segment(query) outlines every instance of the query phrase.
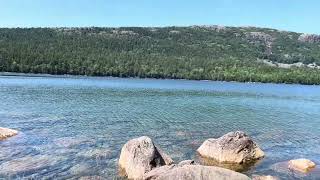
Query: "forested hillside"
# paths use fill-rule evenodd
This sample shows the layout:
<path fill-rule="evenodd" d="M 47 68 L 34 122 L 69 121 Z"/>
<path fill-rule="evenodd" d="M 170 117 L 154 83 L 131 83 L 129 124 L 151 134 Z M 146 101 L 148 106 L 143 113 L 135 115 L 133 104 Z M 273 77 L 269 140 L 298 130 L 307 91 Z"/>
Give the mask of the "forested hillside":
<path fill-rule="evenodd" d="M 166 78 L 203 79 L 214 80 L 287 83 L 320 84 L 320 37 L 316 35 L 308 35 L 271 29 L 248 27 L 195 26 L 187 27 L 143 28 L 138 27 L 116 28 L 30 28 L 0 29 L 0 72 L 13 72 L 85 75 L 104 76 Z"/>

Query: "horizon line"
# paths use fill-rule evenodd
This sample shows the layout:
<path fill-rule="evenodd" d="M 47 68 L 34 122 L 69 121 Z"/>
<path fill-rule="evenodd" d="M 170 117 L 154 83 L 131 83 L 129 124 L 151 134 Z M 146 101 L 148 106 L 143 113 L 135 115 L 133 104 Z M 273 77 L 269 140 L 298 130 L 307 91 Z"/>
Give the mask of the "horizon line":
<path fill-rule="evenodd" d="M 38 28 L 43 29 L 51 29 L 68 28 L 72 29 L 72 28 L 76 29 L 77 28 L 81 29 L 82 28 L 161 28 L 180 27 L 192 27 L 196 26 L 203 27 L 207 27 L 214 26 L 232 28 L 254 28 L 265 29 L 276 30 L 282 32 L 290 32 L 302 34 L 318 35 L 318 33 L 313 33 L 299 32 L 291 30 L 287 30 L 263 26 L 243 25 L 238 25 L 240 26 L 234 25 L 235 26 L 216 24 L 194 24 L 192 25 L 169 25 L 149 26 L 142 26 L 144 25 L 138 26 L 140 25 L 133 26 L 127 25 L 129 26 L 94 26 L 96 25 L 90 26 L 29 26 L 3 27 L 0 26 L 0 29 L 34 29 Z"/>

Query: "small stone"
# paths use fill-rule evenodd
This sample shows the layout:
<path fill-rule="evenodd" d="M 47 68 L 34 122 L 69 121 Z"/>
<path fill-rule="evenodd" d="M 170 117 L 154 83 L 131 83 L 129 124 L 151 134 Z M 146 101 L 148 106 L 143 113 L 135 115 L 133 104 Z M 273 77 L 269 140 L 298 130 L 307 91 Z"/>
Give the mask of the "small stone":
<path fill-rule="evenodd" d="M 307 172 L 316 167 L 316 164 L 310 160 L 306 159 L 296 159 L 294 160 L 290 160 L 289 163 L 289 169 L 291 169 L 303 172 Z"/>
<path fill-rule="evenodd" d="M 310 171 L 306 173 L 306 172 L 301 171 L 289 168 L 289 161 L 282 161 L 284 162 L 279 162 L 272 165 L 271 165 L 270 169 L 280 174 L 286 174 L 290 176 L 291 177 L 295 177 L 291 179 L 317 179 L 314 177 L 320 177 L 320 168 L 317 166 L 315 167 Z"/>
<path fill-rule="evenodd" d="M 3 140 L 10 137 L 14 136 L 18 134 L 18 131 L 6 128 L 4 128 L 0 127 L 0 140 Z"/>

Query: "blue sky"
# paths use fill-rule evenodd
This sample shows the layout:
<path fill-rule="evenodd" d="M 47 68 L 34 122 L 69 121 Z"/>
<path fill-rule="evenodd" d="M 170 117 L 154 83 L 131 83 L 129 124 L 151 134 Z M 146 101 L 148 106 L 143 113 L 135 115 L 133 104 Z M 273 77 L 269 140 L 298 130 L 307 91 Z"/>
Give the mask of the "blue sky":
<path fill-rule="evenodd" d="M 251 26 L 268 27 L 299 32 L 312 33 L 320 34 L 320 0 L 119 0 L 118 0 L 0 0 L 0 27 L 48 27 L 99 26 L 108 27 L 131 26 L 163 26 L 210 25 L 215 24 L 233 26 Z"/>

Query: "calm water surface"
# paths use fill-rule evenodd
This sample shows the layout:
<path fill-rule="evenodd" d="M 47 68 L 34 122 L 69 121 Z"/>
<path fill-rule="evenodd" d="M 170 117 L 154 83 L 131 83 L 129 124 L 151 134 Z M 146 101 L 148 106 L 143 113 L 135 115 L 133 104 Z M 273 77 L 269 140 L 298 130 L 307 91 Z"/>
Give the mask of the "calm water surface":
<path fill-rule="evenodd" d="M 0 76 L 0 126 L 16 129 L 22 132 L 17 136 L 0 142 L 0 178 L 52 178 L 56 179 L 77 178 L 84 176 L 100 176 L 107 179 L 115 179 L 117 175 L 117 160 L 122 146 L 127 140 L 144 135 L 149 136 L 177 161 L 196 157 L 195 151 L 205 139 L 221 136 L 228 132 L 239 130 L 245 131 L 259 144 L 266 154 L 266 158 L 257 165 L 245 173 L 249 175 L 256 174 L 270 174 L 285 178 L 320 179 L 319 173 L 304 175 L 284 171 L 273 164 L 299 157 L 309 158 L 320 165 L 320 86 L 258 84 L 173 80 L 131 79 L 109 78 L 63 77 L 18 77 Z"/>

